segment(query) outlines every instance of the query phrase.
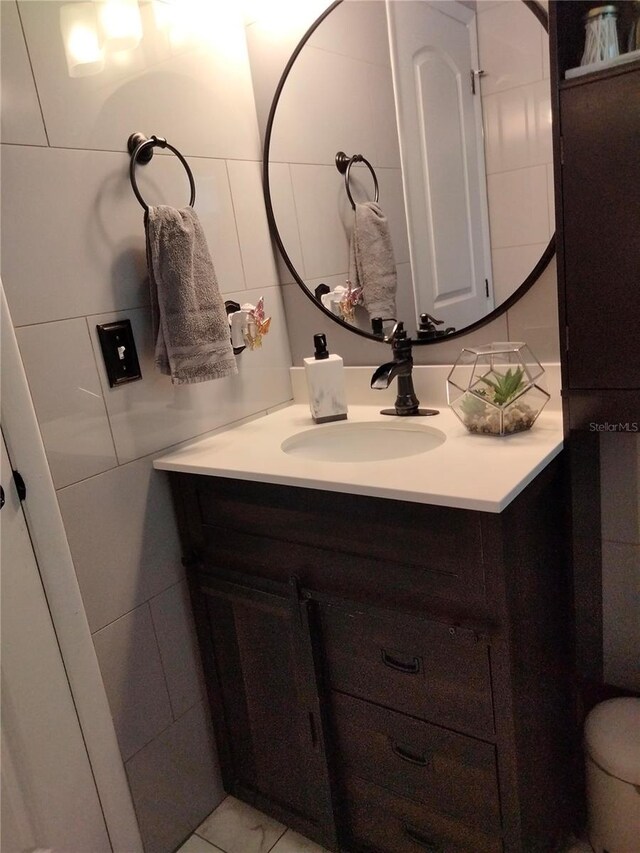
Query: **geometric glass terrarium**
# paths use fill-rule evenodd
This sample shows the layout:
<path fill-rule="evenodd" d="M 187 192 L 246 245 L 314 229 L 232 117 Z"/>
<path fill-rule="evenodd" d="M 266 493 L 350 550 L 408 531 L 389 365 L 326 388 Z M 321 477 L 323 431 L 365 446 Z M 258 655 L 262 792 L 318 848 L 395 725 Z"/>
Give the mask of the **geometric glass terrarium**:
<path fill-rule="evenodd" d="M 550 397 L 545 387 L 544 369 L 524 342 L 504 342 L 473 348 L 463 348 L 447 379 L 447 392 L 449 405 L 468 430 L 472 432 L 499 435 L 511 434 L 530 429 Z"/>

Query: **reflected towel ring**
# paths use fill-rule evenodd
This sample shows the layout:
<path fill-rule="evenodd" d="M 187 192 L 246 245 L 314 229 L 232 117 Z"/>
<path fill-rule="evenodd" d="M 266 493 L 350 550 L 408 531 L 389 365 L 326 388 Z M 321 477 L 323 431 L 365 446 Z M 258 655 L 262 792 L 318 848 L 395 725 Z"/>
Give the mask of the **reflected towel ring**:
<path fill-rule="evenodd" d="M 376 204 L 379 200 L 379 189 L 377 177 L 374 169 L 370 162 L 360 154 L 356 154 L 350 157 L 340 150 L 336 155 L 335 160 L 336 167 L 340 173 L 345 175 L 345 187 L 347 195 L 353 209 L 355 210 L 355 203 L 350 190 L 350 170 L 353 163 L 362 162 L 367 166 L 373 178 L 374 184 L 374 201 Z"/>
<path fill-rule="evenodd" d="M 164 138 L 153 135 L 147 139 L 142 133 L 138 132 L 131 135 L 128 140 L 127 146 L 131 156 L 130 167 L 129 171 L 132 188 L 136 197 L 146 213 L 149 209 L 138 188 L 135 176 L 135 168 L 137 163 L 146 164 L 152 159 L 154 147 L 166 148 L 176 155 L 182 164 L 187 174 L 190 186 L 190 198 L 189 207 L 193 208 L 196 195 L 195 182 L 190 167 L 182 154 Z"/>

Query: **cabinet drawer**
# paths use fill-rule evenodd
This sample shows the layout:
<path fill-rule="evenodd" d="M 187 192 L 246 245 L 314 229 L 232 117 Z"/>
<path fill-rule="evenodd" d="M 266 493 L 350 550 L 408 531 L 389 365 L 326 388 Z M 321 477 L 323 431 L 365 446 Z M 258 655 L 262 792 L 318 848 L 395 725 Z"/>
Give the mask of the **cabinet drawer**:
<path fill-rule="evenodd" d="M 257 574 L 287 580 L 292 566 L 304 584 L 334 592 L 359 587 L 379 589 L 381 564 L 392 567 L 386 579 L 401 592 L 415 590 L 416 596 L 436 595 L 446 600 L 481 604 L 485 603 L 485 584 L 480 513 L 463 510 L 314 490 L 199 476 L 184 478 L 191 491 L 194 538 L 212 561 Z"/>
<path fill-rule="evenodd" d="M 330 686 L 335 690 L 359 697 L 422 719 L 475 735 L 492 737 L 494 729 L 488 647 L 486 642 L 475 639 L 475 634 L 468 629 L 450 628 L 444 624 L 401 616 L 393 618 L 323 603 L 318 609 L 325 652 L 325 665 Z"/>
<path fill-rule="evenodd" d="M 425 806 L 390 793 L 372 783 L 350 776 L 346 781 L 345 789 L 347 808 L 347 831 L 354 846 L 382 853 L 502 853 L 503 847 L 499 834 L 490 834 Z"/>
<path fill-rule="evenodd" d="M 332 697 L 332 715 L 340 762 L 346 776 L 358 776 L 393 792 L 488 832 L 499 834 L 501 823 L 494 747 L 415 719 L 345 695 L 334 693 Z"/>

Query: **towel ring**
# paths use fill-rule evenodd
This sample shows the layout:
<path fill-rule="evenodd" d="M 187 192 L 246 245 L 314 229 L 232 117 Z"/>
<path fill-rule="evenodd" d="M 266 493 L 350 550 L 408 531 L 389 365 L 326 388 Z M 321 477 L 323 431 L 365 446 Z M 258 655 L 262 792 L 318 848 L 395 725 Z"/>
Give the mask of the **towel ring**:
<path fill-rule="evenodd" d="M 350 190 L 350 171 L 353 163 L 362 162 L 367 166 L 373 178 L 374 184 L 374 201 L 376 204 L 379 200 L 379 187 L 377 177 L 374 169 L 370 162 L 360 154 L 356 154 L 350 157 L 340 150 L 336 155 L 335 160 L 336 167 L 340 173 L 345 175 L 345 187 L 347 195 L 352 207 L 355 211 L 355 203 Z"/>
<path fill-rule="evenodd" d="M 147 213 L 149 209 L 138 188 L 135 176 L 135 167 L 138 162 L 145 164 L 151 160 L 154 147 L 166 148 L 176 155 L 182 164 L 187 174 L 190 186 L 190 198 L 189 207 L 194 207 L 196 193 L 194 177 L 186 160 L 182 154 L 164 138 L 153 135 L 147 139 L 142 133 L 138 132 L 131 135 L 128 140 L 127 146 L 131 156 L 129 175 L 133 191 L 137 199 Z"/>

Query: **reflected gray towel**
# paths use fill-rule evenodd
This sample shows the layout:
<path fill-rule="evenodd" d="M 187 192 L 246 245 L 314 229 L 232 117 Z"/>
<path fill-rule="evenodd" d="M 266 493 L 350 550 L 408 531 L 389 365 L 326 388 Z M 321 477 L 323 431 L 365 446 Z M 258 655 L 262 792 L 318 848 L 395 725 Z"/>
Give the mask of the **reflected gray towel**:
<path fill-rule="evenodd" d="M 155 342 L 155 362 L 163 374 L 170 375 L 173 384 L 197 383 L 236 374 L 237 366 L 231 345 L 228 321 L 201 223 L 192 208 L 177 209 L 167 206 L 150 207 L 145 217 L 145 225 L 153 327 Z"/>
<path fill-rule="evenodd" d="M 392 244 L 387 220 L 378 204 L 374 202 L 356 203 L 350 247 L 349 278 L 354 287 L 362 287 L 364 304 L 370 318 L 379 317 L 397 317 L 396 306 L 397 274 Z"/>

